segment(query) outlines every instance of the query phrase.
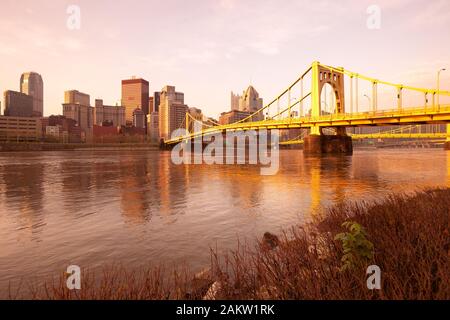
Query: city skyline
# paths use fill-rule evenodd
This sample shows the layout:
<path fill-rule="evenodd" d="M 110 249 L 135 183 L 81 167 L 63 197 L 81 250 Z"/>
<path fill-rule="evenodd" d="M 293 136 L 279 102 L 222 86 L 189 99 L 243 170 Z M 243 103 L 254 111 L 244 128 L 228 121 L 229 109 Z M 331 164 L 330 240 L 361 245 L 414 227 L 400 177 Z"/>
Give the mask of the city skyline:
<path fill-rule="evenodd" d="M 450 11 L 447 1 L 426 2 L 422 1 L 378 1 L 381 11 L 381 29 L 372 31 L 366 27 L 368 1 L 355 2 L 345 1 L 339 5 L 326 1 L 315 3 L 304 1 L 289 2 L 280 7 L 271 2 L 265 3 L 228 1 L 199 2 L 194 10 L 186 10 L 188 4 L 172 2 L 165 3 L 133 1 L 125 8 L 129 16 L 125 24 L 121 16 L 124 4 L 78 1 L 81 12 L 80 30 L 70 30 L 66 26 L 68 2 L 54 3 L 50 1 L 15 3 L 11 1 L 2 2 L 0 12 L 9 12 L 9 17 L 2 17 L 0 24 L 2 47 L 0 51 L 1 72 L 0 91 L 19 90 L 20 73 L 32 70 L 41 74 L 45 82 L 44 103 L 44 115 L 59 114 L 64 91 L 75 89 L 88 93 L 93 97 L 101 97 L 108 104 L 115 105 L 120 99 L 120 80 L 136 76 L 150 81 L 150 92 L 158 91 L 168 84 L 177 86 L 187 95 L 186 104 L 200 107 L 206 115 L 216 117 L 225 110 L 229 110 L 229 92 L 242 90 L 252 83 L 263 97 L 269 99 L 277 94 L 281 88 L 277 84 L 283 79 L 294 79 L 303 68 L 314 60 L 358 70 L 369 75 L 418 86 L 432 87 L 436 86 L 436 70 L 449 65 L 450 44 L 439 40 L 445 36 L 445 22 Z M 441 76 L 441 89 L 448 90 L 450 86 L 450 74 L 445 72 Z M 185 21 L 184 29 L 166 21 Z M 150 19 L 144 12 L 165 12 Z M 276 27 L 264 25 L 266 21 L 277 21 Z M 391 59 L 384 59 L 387 51 Z M 352 45 L 352 54 L 347 53 Z M 433 46 L 440 50 L 429 50 Z"/>

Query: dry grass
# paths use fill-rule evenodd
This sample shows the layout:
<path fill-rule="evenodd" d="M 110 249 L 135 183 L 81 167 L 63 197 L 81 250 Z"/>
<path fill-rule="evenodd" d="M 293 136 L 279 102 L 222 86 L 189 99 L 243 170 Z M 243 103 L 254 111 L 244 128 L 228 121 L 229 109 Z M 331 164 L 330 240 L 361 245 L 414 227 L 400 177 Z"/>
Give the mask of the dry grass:
<path fill-rule="evenodd" d="M 294 227 L 279 237 L 279 242 L 270 237 L 269 243 L 262 241 L 256 246 L 238 245 L 238 249 L 224 256 L 212 252 L 211 273 L 194 278 L 186 267 L 167 274 L 161 267 L 130 271 L 120 266 L 107 267 L 101 275 L 88 272 L 83 274 L 82 291 L 70 291 L 66 288 L 64 277 L 46 283 L 44 287 L 32 287 L 32 298 L 39 299 L 201 299 L 214 281 L 217 291 L 211 297 L 218 299 L 450 299 L 450 239 L 449 232 L 450 210 L 450 189 L 419 192 L 413 195 L 392 195 L 377 203 L 351 203 L 329 209 L 325 216 L 315 223 Z M 370 260 L 356 259 L 351 270 L 341 271 L 343 250 L 341 242 L 334 239 L 337 234 L 345 231 L 341 225 L 346 221 L 353 221 L 363 226 L 367 234 L 367 239 L 374 245 L 373 256 Z M 368 290 L 366 284 L 366 267 L 372 264 L 378 265 L 382 272 L 382 290 Z"/>
<path fill-rule="evenodd" d="M 66 285 L 67 274 L 62 274 L 56 278 L 50 278 L 43 284 L 35 281 L 28 284 L 26 288 L 13 290 L 9 289 L 9 299 L 39 299 L 60 300 L 154 300 L 201 299 L 213 282 L 204 278 L 200 279 L 193 275 L 186 266 L 169 269 L 162 266 L 154 267 L 148 267 L 130 270 L 119 264 L 104 267 L 100 272 L 84 268 L 81 272 L 81 290 L 69 290 Z"/>
<path fill-rule="evenodd" d="M 216 269 L 226 276 L 222 278 L 223 298 L 244 299 L 450 299 L 450 239 L 449 232 L 450 210 L 450 189 L 425 191 L 412 195 L 393 195 L 378 203 L 365 203 L 349 204 L 329 209 L 325 217 L 320 222 L 302 227 L 297 227 L 284 234 L 279 247 L 275 250 L 241 248 L 225 258 L 225 263 L 216 263 Z M 342 246 L 340 242 L 335 240 L 335 235 L 343 231 L 342 224 L 346 221 L 354 221 L 363 226 L 368 234 L 367 239 L 374 244 L 374 255 L 371 261 L 358 261 L 352 270 L 341 271 Z M 366 283 L 367 278 L 366 271 L 367 265 L 377 264 L 382 270 L 382 283 L 381 290 L 368 290 Z"/>

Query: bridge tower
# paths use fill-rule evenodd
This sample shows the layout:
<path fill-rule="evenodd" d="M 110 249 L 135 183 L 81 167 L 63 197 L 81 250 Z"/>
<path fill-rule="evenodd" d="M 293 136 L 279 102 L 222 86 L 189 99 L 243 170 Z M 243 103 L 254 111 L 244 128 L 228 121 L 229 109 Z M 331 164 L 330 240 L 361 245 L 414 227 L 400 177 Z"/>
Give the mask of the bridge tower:
<path fill-rule="evenodd" d="M 328 84 L 332 87 L 336 101 L 336 105 L 335 112 L 338 114 L 345 113 L 344 73 L 322 66 L 319 62 L 315 61 L 312 65 L 311 104 L 311 115 L 313 118 L 322 116 L 321 95 L 324 85 Z M 336 135 L 324 135 L 320 125 L 316 125 L 311 128 L 310 135 L 304 138 L 304 152 L 312 154 L 331 153 L 352 153 L 352 142 L 351 137 L 347 136 L 345 127 L 336 127 Z"/>

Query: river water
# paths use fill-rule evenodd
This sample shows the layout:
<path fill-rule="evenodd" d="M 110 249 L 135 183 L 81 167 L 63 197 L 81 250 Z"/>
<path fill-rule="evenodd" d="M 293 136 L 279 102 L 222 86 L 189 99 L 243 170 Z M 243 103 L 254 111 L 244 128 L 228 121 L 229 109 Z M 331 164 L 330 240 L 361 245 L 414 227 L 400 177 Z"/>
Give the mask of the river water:
<path fill-rule="evenodd" d="M 356 150 L 352 156 L 314 158 L 306 157 L 298 150 L 281 150 L 280 155 L 280 171 L 274 176 L 261 176 L 259 167 L 251 165 L 172 165 L 169 152 L 134 150 L 0 153 L 0 297 L 10 283 L 14 286 L 19 280 L 38 279 L 59 274 L 72 264 L 95 269 L 118 262 L 129 268 L 162 263 L 170 265 L 185 262 L 196 269 L 209 265 L 209 247 L 216 246 L 224 250 L 236 248 L 237 239 L 252 241 L 267 231 L 276 233 L 295 224 L 307 221 L 322 208 L 347 200 L 374 199 L 395 191 L 410 191 L 428 187 L 450 186 L 450 152 L 437 149 L 404 149 L 400 150 Z"/>

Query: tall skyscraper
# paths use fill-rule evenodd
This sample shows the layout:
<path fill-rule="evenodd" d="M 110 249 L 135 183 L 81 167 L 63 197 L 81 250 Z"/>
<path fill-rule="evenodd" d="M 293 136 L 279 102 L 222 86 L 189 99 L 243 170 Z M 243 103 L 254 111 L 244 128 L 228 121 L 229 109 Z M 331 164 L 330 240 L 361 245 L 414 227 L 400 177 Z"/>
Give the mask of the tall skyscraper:
<path fill-rule="evenodd" d="M 154 98 L 155 97 L 151 96 L 149 98 L 149 114 L 153 113 L 154 111 L 155 113 L 154 106 Z"/>
<path fill-rule="evenodd" d="M 222 113 L 219 123 L 226 124 L 241 120 L 251 114 L 255 112 L 263 107 L 263 99 L 259 97 L 258 93 L 254 87 L 250 85 L 241 95 L 235 94 L 231 91 L 231 112 Z M 263 120 L 265 115 L 261 112 L 252 117 L 249 121 L 256 121 Z"/>
<path fill-rule="evenodd" d="M 90 106 L 90 95 L 80 92 L 76 90 L 65 91 L 65 100 L 63 104 L 63 115 L 67 118 L 75 120 L 80 128 L 86 131 L 87 136 L 93 127 L 94 117 L 94 108 Z"/>
<path fill-rule="evenodd" d="M 251 112 L 255 112 L 263 107 L 263 99 L 259 98 L 259 94 L 258 93 L 254 87 L 250 85 L 243 93 L 243 95 L 239 97 L 239 111 Z"/>
<path fill-rule="evenodd" d="M 159 112 L 159 123 L 160 137 L 166 140 L 170 137 L 173 131 L 179 128 L 183 128 L 183 124 L 185 120 L 186 112 L 188 112 L 188 106 L 184 104 L 184 94 L 180 92 L 176 92 L 174 86 L 165 86 L 161 91 L 160 99 Z"/>
<path fill-rule="evenodd" d="M 149 82 L 141 78 L 133 78 L 126 80 L 122 80 L 122 104 L 125 108 L 125 116 L 127 125 L 133 125 L 133 113 L 137 107 L 142 110 L 145 117 L 149 114 Z"/>
<path fill-rule="evenodd" d="M 20 85 L 20 91 L 25 94 L 32 96 L 33 100 L 33 116 L 42 117 L 43 115 L 43 81 L 41 75 L 35 72 L 29 72 L 21 74 Z"/>
<path fill-rule="evenodd" d="M 33 98 L 27 94 L 15 91 L 9 90 L 4 92 L 4 99 L 5 105 L 4 114 L 5 116 L 24 117 L 33 117 Z"/>

